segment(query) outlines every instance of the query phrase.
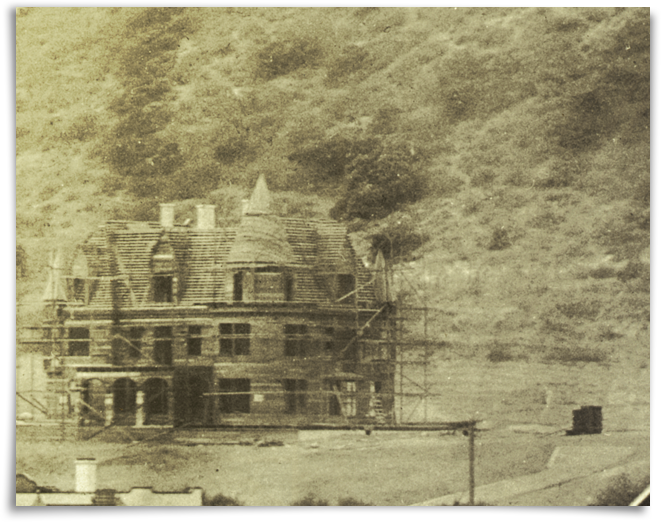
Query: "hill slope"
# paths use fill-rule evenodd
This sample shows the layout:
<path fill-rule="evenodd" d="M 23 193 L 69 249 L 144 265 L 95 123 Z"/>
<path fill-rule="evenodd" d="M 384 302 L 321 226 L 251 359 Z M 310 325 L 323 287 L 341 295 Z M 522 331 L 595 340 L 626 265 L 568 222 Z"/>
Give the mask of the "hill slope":
<path fill-rule="evenodd" d="M 28 272 L 18 283 L 19 300 L 35 302 L 44 279 L 49 248 L 69 248 L 107 218 L 154 219 L 158 201 L 177 201 L 180 219 L 190 216 L 195 202 L 216 203 L 226 221 L 236 219 L 238 204 L 260 172 L 265 172 L 284 212 L 309 216 L 328 213 L 349 222 L 364 256 L 376 245 L 408 268 L 403 293 L 446 311 L 435 319 L 432 334 L 460 354 L 482 353 L 497 360 L 525 356 L 608 361 L 636 349 L 645 357 L 649 337 L 649 8 L 276 8 L 21 8 L 17 18 L 17 237 Z"/>

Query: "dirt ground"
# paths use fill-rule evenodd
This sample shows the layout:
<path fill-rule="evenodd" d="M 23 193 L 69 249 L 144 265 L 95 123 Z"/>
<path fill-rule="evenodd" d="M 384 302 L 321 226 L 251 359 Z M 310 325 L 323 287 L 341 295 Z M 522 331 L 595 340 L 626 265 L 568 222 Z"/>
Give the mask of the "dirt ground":
<path fill-rule="evenodd" d="M 373 432 L 369 437 L 363 432 L 326 432 L 265 431 L 261 432 L 175 432 L 147 442 L 130 442 L 135 437 L 117 429 L 87 441 L 75 439 L 75 428 L 69 428 L 63 437 L 58 427 L 17 426 L 16 450 L 17 472 L 27 473 L 40 484 L 71 491 L 74 486 L 74 459 L 93 456 L 99 460 L 97 487 L 127 490 L 133 486 L 150 486 L 160 491 L 177 490 L 192 486 L 203 487 L 208 497 L 221 493 L 248 505 L 288 505 L 310 494 L 333 503 L 347 497 L 375 505 L 411 505 L 468 489 L 468 439 L 460 434 L 440 434 L 436 432 Z M 633 363 L 623 368 L 596 366 L 586 367 L 538 366 L 515 363 L 489 367 L 455 363 L 448 368 L 449 379 L 437 379 L 452 401 L 445 402 L 445 418 L 439 418 L 443 404 L 438 402 L 427 405 L 431 420 L 464 420 L 478 408 L 483 421 L 476 437 L 476 483 L 477 487 L 538 473 L 548 469 L 550 464 L 576 470 L 575 477 L 563 484 L 502 499 L 501 505 L 587 505 L 615 472 L 649 473 L 650 438 L 649 369 Z M 571 428 L 571 410 L 581 404 L 603 405 L 604 432 L 598 435 L 566 437 L 565 430 Z M 644 462 L 633 470 L 626 467 L 632 462 Z"/>
<path fill-rule="evenodd" d="M 40 484 L 54 486 L 62 490 L 72 490 L 74 485 L 74 460 L 78 457 L 95 457 L 100 461 L 97 486 L 127 490 L 127 485 L 149 486 L 164 492 L 199 485 L 210 496 L 220 493 L 233 497 L 247 505 L 288 505 L 310 494 L 334 503 L 346 496 L 375 505 L 411 505 L 467 488 L 468 479 L 467 438 L 459 434 L 375 432 L 368 436 L 361 432 L 308 432 L 302 441 L 292 432 L 253 433 L 247 436 L 235 432 L 172 438 L 164 442 L 122 443 L 122 434 L 114 433 L 119 442 L 81 441 L 59 441 L 55 430 L 53 440 L 43 440 L 43 433 L 39 437 L 19 436 L 17 443 L 17 469 L 28 474 Z M 560 465 L 559 458 L 570 459 L 575 464 L 577 477 L 601 468 L 610 469 L 633 460 L 649 459 L 649 435 L 645 432 L 635 432 L 569 437 L 562 433 L 522 433 L 510 430 L 479 431 L 476 441 L 476 486 L 480 486 L 545 470 L 552 458 Z M 587 489 L 577 496 L 576 486 L 587 481 L 582 479 L 566 490 L 535 492 L 503 503 L 519 505 L 580 505 L 596 493 L 591 487 L 601 487 L 603 480 L 588 481 Z M 553 457 L 556 447 L 564 451 Z M 283 446 L 267 445 L 276 441 Z"/>

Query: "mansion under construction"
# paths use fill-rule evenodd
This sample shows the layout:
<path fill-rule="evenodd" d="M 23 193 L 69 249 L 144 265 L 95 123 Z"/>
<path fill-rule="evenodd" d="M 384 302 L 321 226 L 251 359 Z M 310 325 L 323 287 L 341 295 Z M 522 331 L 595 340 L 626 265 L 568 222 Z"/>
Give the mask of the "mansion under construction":
<path fill-rule="evenodd" d="M 309 220 L 277 216 L 271 211 L 270 196 L 264 177 L 260 176 L 250 199 L 244 203 L 241 220 L 237 227 L 217 227 L 214 205 L 198 205 L 195 223 L 176 224 L 173 204 L 161 204 L 160 222 L 109 221 L 95 232 L 61 265 L 52 269 L 46 295 L 54 313 L 46 330 L 55 350 L 47 368 L 52 388 L 54 409 L 67 407 L 67 415 L 78 417 L 83 424 L 144 426 L 151 425 L 193 426 L 371 424 L 392 422 L 396 355 L 386 266 L 380 253 L 373 268 L 367 269 L 354 251 L 344 226 L 331 220 Z"/>

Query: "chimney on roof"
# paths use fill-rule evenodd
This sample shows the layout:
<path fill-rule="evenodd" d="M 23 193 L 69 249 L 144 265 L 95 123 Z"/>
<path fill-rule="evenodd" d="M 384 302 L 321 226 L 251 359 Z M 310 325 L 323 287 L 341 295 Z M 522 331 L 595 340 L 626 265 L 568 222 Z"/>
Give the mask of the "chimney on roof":
<path fill-rule="evenodd" d="M 199 205 L 196 205 L 197 215 L 197 229 L 208 230 L 215 228 L 215 205 L 208 205 L 203 204 Z"/>
<path fill-rule="evenodd" d="M 247 213 L 249 206 L 250 199 L 243 199 L 242 202 L 241 215 L 245 215 Z"/>
<path fill-rule="evenodd" d="M 161 227 L 166 228 L 174 228 L 174 209 L 175 205 L 172 203 L 160 203 L 160 223 Z"/>
<path fill-rule="evenodd" d="M 75 476 L 75 492 L 80 493 L 90 493 L 96 491 L 96 475 L 97 461 L 93 458 L 78 458 L 75 462 L 76 469 Z"/>

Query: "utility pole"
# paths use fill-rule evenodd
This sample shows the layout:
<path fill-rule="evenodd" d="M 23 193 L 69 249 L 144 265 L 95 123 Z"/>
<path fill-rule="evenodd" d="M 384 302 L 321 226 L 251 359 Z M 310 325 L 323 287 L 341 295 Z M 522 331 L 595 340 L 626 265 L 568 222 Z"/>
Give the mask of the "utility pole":
<path fill-rule="evenodd" d="M 474 443 L 475 421 L 471 421 L 471 423 L 468 429 L 469 443 L 469 505 L 474 507 L 475 503 L 475 495 L 474 497 L 475 489 L 474 468 L 475 462 Z"/>

